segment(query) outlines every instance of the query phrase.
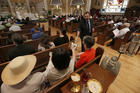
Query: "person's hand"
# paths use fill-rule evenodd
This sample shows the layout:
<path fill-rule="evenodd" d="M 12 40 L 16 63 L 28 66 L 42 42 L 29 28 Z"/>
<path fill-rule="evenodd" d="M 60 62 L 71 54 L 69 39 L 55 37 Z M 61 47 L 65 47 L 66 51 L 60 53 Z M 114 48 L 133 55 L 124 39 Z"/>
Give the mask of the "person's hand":
<path fill-rule="evenodd" d="M 77 48 L 77 44 L 71 43 L 71 49 L 74 50 Z"/>
<path fill-rule="evenodd" d="M 78 35 L 75 39 L 75 42 L 79 41 L 78 40 Z"/>
<path fill-rule="evenodd" d="M 95 30 L 96 29 L 92 28 L 92 32 L 95 32 Z"/>

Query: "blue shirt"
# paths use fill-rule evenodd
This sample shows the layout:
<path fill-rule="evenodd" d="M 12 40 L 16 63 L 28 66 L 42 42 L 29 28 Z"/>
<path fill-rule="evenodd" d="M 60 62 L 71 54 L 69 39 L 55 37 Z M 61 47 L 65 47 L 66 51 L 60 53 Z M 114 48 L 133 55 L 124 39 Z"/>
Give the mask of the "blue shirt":
<path fill-rule="evenodd" d="M 35 28 L 32 28 L 31 30 L 32 34 L 35 30 Z M 44 30 L 41 28 L 38 29 L 42 32 Z"/>
<path fill-rule="evenodd" d="M 42 32 L 37 32 L 33 34 L 32 33 L 32 38 L 33 40 L 36 39 L 40 38 L 42 36 Z"/>

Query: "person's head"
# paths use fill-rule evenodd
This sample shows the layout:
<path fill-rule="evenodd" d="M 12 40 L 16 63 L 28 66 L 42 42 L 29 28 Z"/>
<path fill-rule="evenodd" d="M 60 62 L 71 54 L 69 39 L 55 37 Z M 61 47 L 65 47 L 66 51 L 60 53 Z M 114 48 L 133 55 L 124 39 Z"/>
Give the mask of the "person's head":
<path fill-rule="evenodd" d="M 26 17 L 26 21 L 30 21 L 29 17 Z"/>
<path fill-rule="evenodd" d="M 21 22 L 21 20 L 20 19 L 16 19 L 17 22 Z"/>
<path fill-rule="evenodd" d="M 40 27 L 40 23 L 38 21 L 36 24 L 36 27 Z"/>
<path fill-rule="evenodd" d="M 9 32 L 8 33 L 8 38 L 11 39 L 12 39 L 12 35 L 16 32 L 11 31 Z"/>
<path fill-rule="evenodd" d="M 58 34 L 61 35 L 66 35 L 67 30 L 66 29 L 62 29 L 58 31 Z"/>
<path fill-rule="evenodd" d="M 63 47 L 59 48 L 58 48 L 53 51 L 52 56 L 52 62 L 55 68 L 59 70 L 63 70 L 67 68 L 69 66 L 70 60 L 70 56 L 67 50 Z"/>
<path fill-rule="evenodd" d="M 130 26 L 131 27 L 135 27 L 135 23 L 131 23 Z"/>
<path fill-rule="evenodd" d="M 40 39 L 40 41 L 41 45 L 47 49 L 49 48 L 49 44 L 51 40 L 49 35 L 47 34 L 43 34 Z"/>
<path fill-rule="evenodd" d="M 83 41 L 84 46 L 85 50 L 87 49 L 91 49 L 95 42 L 93 37 L 91 36 L 84 36 Z"/>
<path fill-rule="evenodd" d="M 85 12 L 84 14 L 84 18 L 87 20 L 91 19 L 90 18 L 90 12 Z"/>
<path fill-rule="evenodd" d="M 40 32 L 40 31 L 39 27 L 35 27 L 34 29 L 36 30 L 33 32 Z"/>
<path fill-rule="evenodd" d="M 12 36 L 12 40 L 16 45 L 20 45 L 24 43 L 24 39 L 22 35 L 17 33 L 14 33 Z"/>
<path fill-rule="evenodd" d="M 36 56 L 32 55 L 28 55 L 24 56 L 21 56 L 17 57 L 12 60 L 11 61 L 8 65 L 8 66 L 5 67 L 1 75 L 2 79 L 2 81 L 7 85 L 11 85 L 9 86 L 14 85 L 16 85 L 20 83 L 26 79 L 30 74 L 34 68 L 34 67 L 36 63 Z"/>

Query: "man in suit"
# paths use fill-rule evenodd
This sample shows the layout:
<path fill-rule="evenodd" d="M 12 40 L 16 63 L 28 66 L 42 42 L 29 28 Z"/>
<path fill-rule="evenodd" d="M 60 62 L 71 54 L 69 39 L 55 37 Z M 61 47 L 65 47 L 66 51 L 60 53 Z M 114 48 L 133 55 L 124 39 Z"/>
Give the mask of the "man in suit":
<path fill-rule="evenodd" d="M 92 32 L 94 31 L 93 21 L 94 20 L 90 19 L 90 13 L 89 12 L 85 12 L 84 15 L 85 16 L 81 19 L 80 24 L 79 31 L 78 31 L 76 39 L 80 36 L 81 41 L 82 41 L 83 41 L 83 37 L 89 35 L 87 36 L 92 36 Z M 82 46 L 82 52 L 84 52 L 84 47 L 82 43 L 83 42 L 81 42 Z"/>

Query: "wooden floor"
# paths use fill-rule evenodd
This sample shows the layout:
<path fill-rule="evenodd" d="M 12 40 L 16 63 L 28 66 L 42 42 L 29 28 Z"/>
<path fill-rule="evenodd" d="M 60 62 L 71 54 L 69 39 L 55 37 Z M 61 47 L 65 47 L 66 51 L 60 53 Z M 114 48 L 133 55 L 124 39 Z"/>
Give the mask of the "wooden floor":
<path fill-rule="evenodd" d="M 120 59 L 118 60 L 122 63 L 120 71 L 116 79 L 115 80 L 110 86 L 107 92 L 108 93 L 140 93 L 140 53 L 138 53 L 138 55 L 132 57 L 130 56 L 124 55 L 126 54 L 121 55 Z M 105 51 L 103 57 L 106 55 L 110 56 L 110 57 L 114 56 L 118 56 L 119 54 L 118 52 L 108 47 L 104 46 L 102 46 L 96 43 L 94 46 L 94 48 L 98 47 L 99 46 L 103 47 Z M 52 27 L 52 35 L 55 35 L 57 30 L 59 29 L 57 29 Z M 77 52 L 80 52 L 80 38 L 77 43 L 79 45 L 78 48 Z M 70 34 L 69 32 L 68 34 L 69 38 L 70 36 L 74 36 L 75 38 L 76 34 L 77 33 Z"/>

